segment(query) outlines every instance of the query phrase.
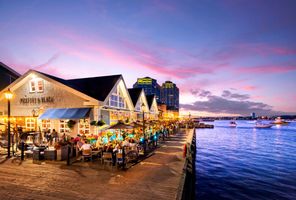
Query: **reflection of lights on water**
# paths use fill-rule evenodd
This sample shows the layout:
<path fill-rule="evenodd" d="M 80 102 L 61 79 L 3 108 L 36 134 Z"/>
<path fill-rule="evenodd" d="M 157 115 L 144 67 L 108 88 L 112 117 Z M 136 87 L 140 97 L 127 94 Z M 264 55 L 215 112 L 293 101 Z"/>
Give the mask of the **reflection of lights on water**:
<path fill-rule="evenodd" d="M 277 130 L 278 129 L 282 126 L 278 124 L 276 126 Z"/>

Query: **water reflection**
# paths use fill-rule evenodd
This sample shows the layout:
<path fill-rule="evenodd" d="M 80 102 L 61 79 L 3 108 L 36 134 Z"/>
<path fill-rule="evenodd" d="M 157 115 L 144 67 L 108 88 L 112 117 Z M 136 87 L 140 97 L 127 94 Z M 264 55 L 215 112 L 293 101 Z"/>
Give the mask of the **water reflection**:
<path fill-rule="evenodd" d="M 238 121 L 238 128 L 228 128 L 229 121 L 219 121 L 215 123 L 215 129 L 201 130 L 197 130 L 197 199 L 243 199 L 261 200 L 270 199 L 293 199 L 296 195 L 296 157 L 296 123 L 292 123 L 288 126 L 275 126 L 270 129 L 254 129 L 254 123 L 251 121 Z"/>

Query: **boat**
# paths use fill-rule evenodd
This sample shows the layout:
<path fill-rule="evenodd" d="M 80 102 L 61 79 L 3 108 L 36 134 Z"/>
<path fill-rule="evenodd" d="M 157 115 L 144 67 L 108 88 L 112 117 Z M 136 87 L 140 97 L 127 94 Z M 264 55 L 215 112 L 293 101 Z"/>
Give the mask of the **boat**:
<path fill-rule="evenodd" d="M 234 121 L 230 121 L 229 126 L 234 128 L 237 127 L 237 123 Z"/>
<path fill-rule="evenodd" d="M 255 128 L 270 128 L 274 125 L 272 124 L 264 124 L 260 122 L 258 122 L 255 124 Z"/>
<path fill-rule="evenodd" d="M 289 122 L 282 120 L 281 117 L 277 117 L 272 123 L 272 124 L 279 125 L 284 125 L 289 124 Z"/>

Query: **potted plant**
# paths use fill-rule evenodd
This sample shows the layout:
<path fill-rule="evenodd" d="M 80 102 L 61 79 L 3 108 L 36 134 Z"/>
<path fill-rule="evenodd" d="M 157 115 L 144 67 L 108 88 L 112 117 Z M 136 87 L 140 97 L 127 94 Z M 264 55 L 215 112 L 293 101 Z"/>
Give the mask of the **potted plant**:
<path fill-rule="evenodd" d="M 105 125 L 105 122 L 103 120 L 99 120 L 97 123 L 97 126 L 101 126 Z"/>
<path fill-rule="evenodd" d="M 98 122 L 96 121 L 91 121 L 90 124 L 92 126 L 96 126 Z"/>
<path fill-rule="evenodd" d="M 71 129 L 73 129 L 74 125 L 75 127 L 76 121 L 72 120 L 70 120 L 67 122 L 67 126 Z"/>
<path fill-rule="evenodd" d="M 129 123 L 129 118 L 126 118 L 125 123 Z"/>

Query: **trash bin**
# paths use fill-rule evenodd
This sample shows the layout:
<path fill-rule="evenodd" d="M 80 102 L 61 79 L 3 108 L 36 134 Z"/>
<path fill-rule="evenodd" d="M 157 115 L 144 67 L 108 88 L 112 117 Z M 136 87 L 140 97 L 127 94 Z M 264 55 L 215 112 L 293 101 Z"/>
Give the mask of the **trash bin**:
<path fill-rule="evenodd" d="M 36 160 L 37 162 L 40 161 L 40 151 L 38 150 L 33 150 L 33 154 L 32 159 L 33 157 L 33 163 L 36 163 Z"/>
<path fill-rule="evenodd" d="M 37 161 L 44 160 L 44 151 L 42 151 L 38 149 L 39 150 L 33 150 L 33 161 Z"/>
<path fill-rule="evenodd" d="M 45 150 L 44 152 L 44 156 L 46 160 L 56 160 L 57 158 L 57 151 L 55 150 Z"/>

